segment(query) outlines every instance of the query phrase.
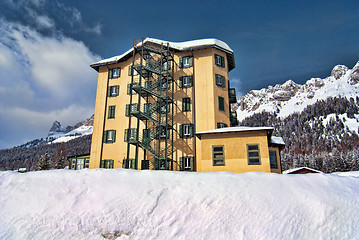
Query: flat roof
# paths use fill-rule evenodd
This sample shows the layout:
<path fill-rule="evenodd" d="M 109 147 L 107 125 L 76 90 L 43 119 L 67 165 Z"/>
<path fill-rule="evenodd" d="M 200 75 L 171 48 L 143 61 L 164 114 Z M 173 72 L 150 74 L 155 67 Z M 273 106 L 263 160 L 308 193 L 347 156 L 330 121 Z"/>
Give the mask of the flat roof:
<path fill-rule="evenodd" d="M 235 66 L 233 51 L 226 43 L 217 39 L 212 38 L 208 39 L 204 39 L 194 40 L 182 42 L 171 42 L 157 39 L 153 38 L 147 38 L 143 40 L 143 44 L 150 43 L 160 45 L 166 45 L 168 44 L 171 49 L 178 51 L 188 51 L 205 48 L 214 47 L 222 51 L 226 52 L 229 67 L 229 71 L 233 69 Z M 132 57 L 132 52 L 135 48 L 131 48 L 123 54 L 109 58 L 101 60 L 90 65 L 93 68 L 98 71 L 100 66 L 118 63 L 118 62 L 125 61 L 131 57 Z M 137 44 L 137 46 L 141 46 L 142 42 Z"/>

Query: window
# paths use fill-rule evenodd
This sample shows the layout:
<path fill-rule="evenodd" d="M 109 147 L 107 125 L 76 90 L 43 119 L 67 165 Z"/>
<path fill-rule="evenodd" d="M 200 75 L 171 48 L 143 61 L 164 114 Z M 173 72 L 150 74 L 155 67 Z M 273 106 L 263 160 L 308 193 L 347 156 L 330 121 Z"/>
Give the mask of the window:
<path fill-rule="evenodd" d="M 192 124 L 183 124 L 181 125 L 180 126 L 180 137 L 183 138 L 189 138 L 193 137 L 194 127 L 194 125 Z"/>
<path fill-rule="evenodd" d="M 139 74 L 135 68 L 132 68 L 134 67 L 130 65 L 128 69 L 128 75 L 131 76 L 131 75 L 135 76 Z"/>
<path fill-rule="evenodd" d="M 148 170 L 149 168 L 149 160 L 142 160 L 141 163 L 141 169 L 144 170 Z"/>
<path fill-rule="evenodd" d="M 107 96 L 110 97 L 114 97 L 119 95 L 119 87 L 117 84 L 116 86 L 112 86 L 108 87 L 108 89 Z"/>
<path fill-rule="evenodd" d="M 161 83 L 161 90 L 165 90 L 170 88 L 170 84 L 168 83 L 166 79 L 163 79 Z"/>
<path fill-rule="evenodd" d="M 277 153 L 276 151 L 270 150 L 269 152 L 270 162 L 270 166 L 271 168 L 278 169 L 277 157 Z"/>
<path fill-rule="evenodd" d="M 115 118 L 115 106 L 109 106 L 108 111 L 108 119 Z"/>
<path fill-rule="evenodd" d="M 71 160 L 71 164 L 70 169 L 77 170 L 85 168 L 89 168 L 89 163 L 90 159 L 86 158 L 84 159 L 80 158 L 76 158 Z"/>
<path fill-rule="evenodd" d="M 188 68 L 193 66 L 193 57 L 189 56 L 184 57 L 180 58 L 180 68 Z"/>
<path fill-rule="evenodd" d="M 260 162 L 259 145 L 258 144 L 254 144 L 252 145 L 247 145 L 248 161 L 248 165 L 258 165 L 262 164 Z"/>
<path fill-rule="evenodd" d="M 144 106 L 144 113 L 148 115 L 151 115 L 151 103 L 145 103 Z"/>
<path fill-rule="evenodd" d="M 106 130 L 108 131 L 104 131 L 104 134 L 103 139 L 104 143 L 111 143 L 115 142 L 116 132 L 116 130 Z"/>
<path fill-rule="evenodd" d="M 225 83 L 225 77 L 221 75 L 217 74 L 215 74 L 216 81 L 216 85 L 222 88 L 225 88 L 226 84 Z"/>
<path fill-rule="evenodd" d="M 219 110 L 221 111 L 225 111 L 224 104 L 224 98 L 222 97 L 218 97 L 218 102 Z"/>
<path fill-rule="evenodd" d="M 101 160 L 100 164 L 100 168 L 105 168 L 110 169 L 110 168 L 112 169 L 114 165 L 114 161 L 112 160 Z"/>
<path fill-rule="evenodd" d="M 109 72 L 109 78 L 119 78 L 120 76 L 120 68 L 112 68 L 114 69 L 110 69 Z"/>
<path fill-rule="evenodd" d="M 220 67 L 225 67 L 225 61 L 224 57 L 223 57 L 219 55 L 215 54 L 215 64 Z"/>
<path fill-rule="evenodd" d="M 125 129 L 125 142 L 132 142 L 136 140 L 137 134 L 137 130 L 136 128 L 133 128 L 129 129 Z"/>
<path fill-rule="evenodd" d="M 224 146 L 222 145 L 220 146 L 212 146 L 213 160 L 213 166 L 223 166 L 225 165 L 224 150 Z"/>
<path fill-rule="evenodd" d="M 165 71 L 172 69 L 171 68 L 171 61 L 167 61 L 169 62 L 164 62 L 162 65 L 162 70 Z"/>
<path fill-rule="evenodd" d="M 191 99 L 189 98 L 182 98 L 182 104 L 183 102 L 182 107 L 182 111 L 185 112 L 191 111 Z"/>
<path fill-rule="evenodd" d="M 166 132 L 166 128 L 162 126 L 157 126 L 157 137 L 155 138 L 160 139 L 168 139 L 169 135 L 169 130 L 168 128 Z"/>
<path fill-rule="evenodd" d="M 152 82 L 150 81 L 146 81 L 145 84 L 145 88 L 148 89 L 152 89 Z"/>
<path fill-rule="evenodd" d="M 123 162 L 122 168 L 131 169 L 135 169 L 135 159 L 124 159 Z"/>
<path fill-rule="evenodd" d="M 180 157 L 180 170 L 183 171 L 193 171 L 194 169 L 194 160 L 193 156 L 188 156 L 184 157 Z"/>
<path fill-rule="evenodd" d="M 217 122 L 217 128 L 224 128 L 228 127 L 228 125 L 224 123 L 219 122 L 218 124 Z"/>
<path fill-rule="evenodd" d="M 191 76 L 183 76 L 181 77 L 180 78 L 180 88 L 187 88 L 192 87 L 193 77 Z"/>
<path fill-rule="evenodd" d="M 138 112 L 138 104 L 126 104 L 126 109 L 125 116 L 128 116 L 126 117 L 130 116 L 130 113 L 134 113 Z"/>
<path fill-rule="evenodd" d="M 138 85 L 134 84 L 133 84 L 131 88 L 131 84 L 128 84 L 127 87 L 127 93 L 128 95 L 132 95 L 136 94 L 135 90 L 133 88 Z M 132 92 L 131 90 L 132 88 Z"/>

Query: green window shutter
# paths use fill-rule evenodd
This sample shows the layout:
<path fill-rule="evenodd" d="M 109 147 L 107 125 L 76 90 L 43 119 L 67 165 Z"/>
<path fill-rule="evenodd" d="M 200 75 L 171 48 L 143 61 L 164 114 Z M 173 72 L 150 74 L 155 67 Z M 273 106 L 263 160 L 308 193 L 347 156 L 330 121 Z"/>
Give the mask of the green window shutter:
<path fill-rule="evenodd" d="M 127 94 L 130 95 L 131 95 L 131 86 L 129 83 L 127 86 Z"/>
<path fill-rule="evenodd" d="M 112 78 L 112 69 L 109 69 L 108 79 L 109 77 L 109 79 Z"/>
<path fill-rule="evenodd" d="M 111 87 L 108 87 L 107 93 L 107 97 L 110 97 L 111 95 Z"/>
<path fill-rule="evenodd" d="M 184 166 L 183 163 L 184 165 L 183 157 L 180 157 L 180 162 L 179 167 L 180 165 L 180 171 L 183 171 L 184 170 Z"/>
<path fill-rule="evenodd" d="M 130 65 L 128 69 L 128 76 L 131 76 L 132 74 L 132 66 Z"/>
<path fill-rule="evenodd" d="M 125 168 L 126 164 L 126 159 L 123 159 L 122 166 L 122 168 Z"/>
<path fill-rule="evenodd" d="M 120 95 L 119 94 L 119 86 L 117 84 L 116 89 L 116 96 Z"/>
<path fill-rule="evenodd" d="M 179 82 L 179 87 L 182 88 L 183 88 L 183 77 L 180 77 Z"/>
<path fill-rule="evenodd" d="M 192 124 L 190 124 L 190 137 L 193 137 L 194 135 L 194 125 Z"/>
<path fill-rule="evenodd" d="M 182 56 L 179 60 L 179 67 L 182 68 L 183 68 L 183 60 Z"/>
<path fill-rule="evenodd" d="M 194 157 L 190 157 L 191 171 L 194 171 L 195 170 L 194 161 Z"/>
<path fill-rule="evenodd" d="M 124 140 L 126 143 L 128 140 L 128 133 L 129 129 L 125 129 Z"/>
<path fill-rule="evenodd" d="M 224 108 L 224 98 L 222 97 L 218 97 L 219 110 L 221 111 L 225 111 Z"/>
<path fill-rule="evenodd" d="M 106 161 L 102 160 L 100 162 L 100 168 L 105 168 L 105 162 Z"/>
<path fill-rule="evenodd" d="M 103 142 L 106 143 L 107 141 L 107 133 L 109 132 L 105 131 L 104 130 L 103 138 Z"/>
<path fill-rule="evenodd" d="M 188 77 L 190 78 L 190 85 L 192 88 L 193 84 L 193 76 Z M 191 57 L 191 59 L 192 59 L 192 58 Z"/>
<path fill-rule="evenodd" d="M 224 67 L 225 67 L 225 61 L 224 57 L 221 57 L 221 66 Z"/>
<path fill-rule="evenodd" d="M 183 126 L 181 123 L 180 127 L 180 131 L 179 132 L 180 138 L 183 138 Z"/>
<path fill-rule="evenodd" d="M 131 169 L 135 169 L 135 159 L 132 159 L 131 164 Z"/>
<path fill-rule="evenodd" d="M 109 160 L 109 168 L 113 168 L 114 162 L 113 160 Z"/>
<path fill-rule="evenodd" d="M 192 67 L 193 65 L 193 57 L 189 57 L 189 67 Z"/>
<path fill-rule="evenodd" d="M 116 130 L 112 130 L 113 134 L 113 138 L 112 142 L 115 142 L 116 140 Z"/>
<path fill-rule="evenodd" d="M 126 115 L 127 117 L 130 116 L 130 106 L 131 105 L 127 104 L 126 105 L 125 117 Z"/>

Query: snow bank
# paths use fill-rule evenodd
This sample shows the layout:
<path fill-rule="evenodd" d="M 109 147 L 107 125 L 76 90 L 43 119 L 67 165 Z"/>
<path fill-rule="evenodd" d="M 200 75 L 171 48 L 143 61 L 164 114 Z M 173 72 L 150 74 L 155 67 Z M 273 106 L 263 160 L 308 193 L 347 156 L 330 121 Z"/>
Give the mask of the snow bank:
<path fill-rule="evenodd" d="M 9 172 L 0 172 L 0 239 L 117 239 L 182 239 L 355 239 L 359 239 L 359 178 L 355 177 L 319 174 L 295 175 L 286 175 L 255 173 L 236 174 L 232 173 L 195 173 L 152 171 L 138 171 L 118 169 L 114 170 L 97 169 L 76 171 L 62 170 L 23 173 Z"/>

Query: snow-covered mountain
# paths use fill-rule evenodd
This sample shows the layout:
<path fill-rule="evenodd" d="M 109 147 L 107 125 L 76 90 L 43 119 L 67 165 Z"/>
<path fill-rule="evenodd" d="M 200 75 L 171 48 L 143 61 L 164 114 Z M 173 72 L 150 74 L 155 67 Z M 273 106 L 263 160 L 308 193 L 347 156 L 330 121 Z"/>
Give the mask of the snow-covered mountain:
<path fill-rule="evenodd" d="M 324 79 L 316 78 L 309 79 L 304 85 L 297 84 L 291 80 L 288 81 L 281 85 L 269 86 L 268 88 L 259 90 L 253 90 L 244 96 L 242 96 L 234 107 L 237 111 L 238 120 L 241 121 L 245 118 L 250 116 L 255 113 L 259 113 L 264 111 L 276 113 L 278 117 L 285 117 L 295 112 L 301 112 L 306 107 L 313 104 L 319 100 L 324 100 L 330 97 L 340 96 L 349 98 L 351 97 L 356 98 L 359 94 L 359 60 L 352 70 L 343 65 L 338 65 L 333 68 L 330 76 Z"/>
<path fill-rule="evenodd" d="M 48 136 L 46 139 L 47 142 L 52 143 L 66 142 L 73 139 L 77 138 L 81 136 L 92 134 L 93 128 L 93 122 L 94 116 L 93 114 L 90 118 L 84 121 L 78 123 L 74 126 L 67 126 L 66 128 L 62 127 L 61 123 L 57 121 L 55 121 L 49 131 Z"/>

